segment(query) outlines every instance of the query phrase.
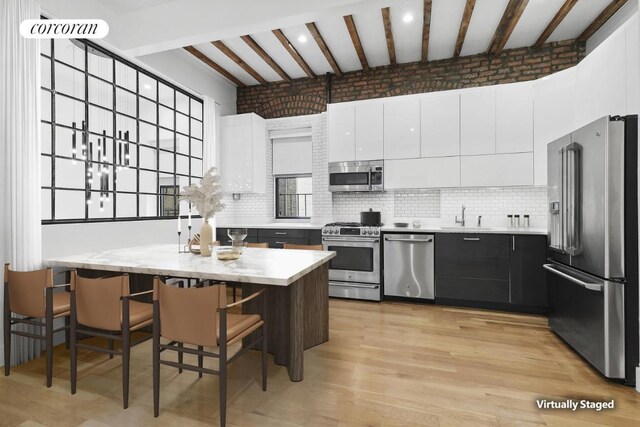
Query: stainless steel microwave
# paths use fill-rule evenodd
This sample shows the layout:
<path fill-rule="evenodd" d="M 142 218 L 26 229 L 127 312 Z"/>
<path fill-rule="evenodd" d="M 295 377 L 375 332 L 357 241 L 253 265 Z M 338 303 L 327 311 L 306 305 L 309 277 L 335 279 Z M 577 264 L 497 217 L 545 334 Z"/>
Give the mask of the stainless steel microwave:
<path fill-rule="evenodd" d="M 332 192 L 380 192 L 384 190 L 383 160 L 377 160 L 375 161 L 365 161 L 333 162 L 329 163 L 329 190 Z"/>

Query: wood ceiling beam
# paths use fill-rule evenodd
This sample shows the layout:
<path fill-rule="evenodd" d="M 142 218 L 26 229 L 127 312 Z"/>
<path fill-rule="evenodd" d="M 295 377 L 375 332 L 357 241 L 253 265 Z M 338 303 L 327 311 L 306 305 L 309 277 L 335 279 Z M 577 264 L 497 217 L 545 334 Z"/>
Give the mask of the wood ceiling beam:
<path fill-rule="evenodd" d="M 268 84 L 267 80 L 264 78 L 250 66 L 244 61 L 234 52 L 220 40 L 211 42 L 212 44 L 233 61 L 241 68 L 255 79 L 261 84 L 264 85 Z"/>
<path fill-rule="evenodd" d="M 183 47 L 185 50 L 194 56 L 214 70 L 235 84 L 239 87 L 245 87 L 246 85 L 222 67 L 216 63 L 204 54 L 192 46 L 186 46 L 188 47 Z"/>
<path fill-rule="evenodd" d="M 460 57 L 461 52 L 470 22 L 475 5 L 476 0 L 467 0 L 466 3 L 457 38 L 454 51 L 454 57 Z"/>
<path fill-rule="evenodd" d="M 240 37 L 251 49 L 273 69 L 283 80 L 287 81 L 291 81 L 291 77 L 284 71 L 270 55 L 266 53 L 250 35 L 245 35 Z"/>
<path fill-rule="evenodd" d="M 353 17 L 353 15 L 348 15 L 343 17 L 353 44 L 360 62 L 363 70 L 368 70 L 369 66 L 358 33 Z"/>
<path fill-rule="evenodd" d="M 338 78 L 343 74 L 339 66 L 314 22 L 306 23 L 307 30 L 308 29 L 315 41 L 318 46 L 324 55 L 335 74 Z"/>
<path fill-rule="evenodd" d="M 390 7 L 386 7 L 381 9 L 382 16 L 384 27 L 390 63 L 390 65 L 396 65 L 396 55 L 395 46 L 390 16 Z"/>
<path fill-rule="evenodd" d="M 549 23 L 536 42 L 533 46 L 533 48 L 537 49 L 541 47 L 564 19 L 574 6 L 577 4 L 578 0 L 566 0 L 554 17 Z"/>
<path fill-rule="evenodd" d="M 277 30 L 272 30 L 272 32 L 280 42 L 302 69 L 309 78 L 315 78 L 316 76 L 313 72 L 309 66 L 291 43 L 280 29 L 275 29 Z"/>
<path fill-rule="evenodd" d="M 421 60 L 426 62 L 428 59 L 429 44 L 430 30 L 431 17 L 432 5 L 432 0 L 424 0 L 423 11 L 423 19 L 422 42 L 422 47 Z"/>
<path fill-rule="evenodd" d="M 530 0 L 510 0 L 503 14 L 502 18 L 490 43 L 487 53 L 493 55 L 499 55 L 502 51 L 513 31 L 520 19 L 529 1 Z"/>
<path fill-rule="evenodd" d="M 613 16 L 628 0 L 613 0 L 601 13 L 583 32 L 577 39 L 580 42 L 585 42 Z"/>

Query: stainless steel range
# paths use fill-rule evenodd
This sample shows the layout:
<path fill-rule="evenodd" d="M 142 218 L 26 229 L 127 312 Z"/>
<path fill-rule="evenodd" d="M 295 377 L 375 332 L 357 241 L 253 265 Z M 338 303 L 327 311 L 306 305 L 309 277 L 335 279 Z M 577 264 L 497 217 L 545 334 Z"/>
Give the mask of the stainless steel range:
<path fill-rule="evenodd" d="M 382 296 L 381 289 L 381 262 L 380 245 L 381 231 L 379 226 L 363 226 L 358 223 L 331 223 L 322 228 L 323 249 L 327 251 L 335 251 L 337 256 L 330 261 L 329 268 L 329 296 L 336 297 L 380 301 Z"/>

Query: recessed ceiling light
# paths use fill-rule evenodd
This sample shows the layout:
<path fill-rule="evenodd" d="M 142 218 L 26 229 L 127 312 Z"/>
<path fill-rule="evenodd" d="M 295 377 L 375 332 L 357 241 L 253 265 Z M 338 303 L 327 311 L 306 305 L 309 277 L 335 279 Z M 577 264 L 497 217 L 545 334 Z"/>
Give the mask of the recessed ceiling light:
<path fill-rule="evenodd" d="M 143 87 L 148 90 L 152 89 L 151 88 L 151 85 L 147 84 L 144 84 Z"/>
<path fill-rule="evenodd" d="M 414 18 L 413 14 L 409 13 L 407 13 L 402 17 L 403 22 L 407 23 L 412 22 Z"/>
<path fill-rule="evenodd" d="M 306 43 L 307 41 L 307 37 L 303 34 L 302 34 L 298 37 L 298 41 L 302 43 Z"/>

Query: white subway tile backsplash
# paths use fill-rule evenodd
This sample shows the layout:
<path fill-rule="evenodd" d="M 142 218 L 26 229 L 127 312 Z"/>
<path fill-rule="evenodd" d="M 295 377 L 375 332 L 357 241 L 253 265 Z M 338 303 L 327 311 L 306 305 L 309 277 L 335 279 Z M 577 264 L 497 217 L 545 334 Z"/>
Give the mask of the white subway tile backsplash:
<path fill-rule="evenodd" d="M 441 194 L 440 190 L 403 190 L 401 191 L 395 191 L 393 199 L 394 207 L 394 217 L 429 218 L 439 218 L 441 214 Z"/>
<path fill-rule="evenodd" d="M 546 227 L 546 211 L 547 191 L 545 187 L 483 188 L 456 188 L 436 190 L 399 190 L 380 193 L 329 193 L 328 187 L 327 124 L 326 113 L 320 114 L 267 120 L 265 140 L 267 147 L 267 189 L 265 194 L 243 194 L 240 201 L 232 201 L 231 195 L 225 196 L 226 209 L 217 216 L 227 222 L 247 220 L 268 220 L 274 217 L 274 181 L 272 173 L 272 145 L 267 132 L 278 129 L 312 126 L 313 171 L 313 213 L 312 222 L 321 223 L 332 221 L 358 221 L 360 212 L 370 209 L 381 211 L 383 222 L 390 223 L 396 218 L 410 219 L 415 218 L 431 219 L 443 224 L 453 224 L 454 217 L 461 214 L 461 204 L 465 205 L 468 224 L 474 224 L 480 214 L 483 218 L 483 224 L 487 226 L 507 226 L 507 214 L 531 215 L 531 227 Z"/>

